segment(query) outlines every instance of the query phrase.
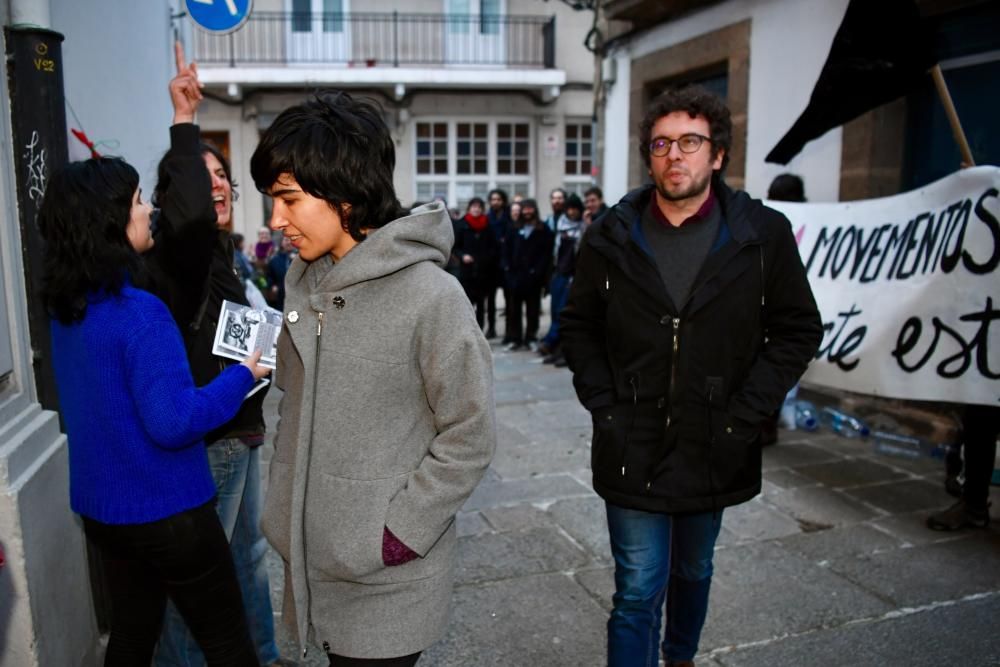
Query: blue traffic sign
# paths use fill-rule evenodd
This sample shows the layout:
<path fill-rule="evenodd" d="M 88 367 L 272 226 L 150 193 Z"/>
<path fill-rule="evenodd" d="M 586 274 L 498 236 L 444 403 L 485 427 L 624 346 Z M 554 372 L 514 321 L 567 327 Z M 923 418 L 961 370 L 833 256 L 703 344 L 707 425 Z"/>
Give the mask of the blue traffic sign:
<path fill-rule="evenodd" d="M 238 30 L 249 17 L 252 6 L 252 0 L 186 0 L 186 5 L 189 16 L 198 26 L 207 31 L 217 33 L 226 33 Z"/>

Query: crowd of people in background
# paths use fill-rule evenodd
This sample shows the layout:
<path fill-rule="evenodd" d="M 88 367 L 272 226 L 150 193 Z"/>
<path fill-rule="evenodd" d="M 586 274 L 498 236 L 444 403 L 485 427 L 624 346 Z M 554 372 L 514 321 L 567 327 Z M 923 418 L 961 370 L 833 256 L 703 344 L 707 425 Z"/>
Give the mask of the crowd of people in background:
<path fill-rule="evenodd" d="M 446 269 L 459 280 L 475 309 L 477 321 L 488 339 L 499 338 L 497 296 L 502 293 L 504 322 L 501 344 L 506 351 L 528 350 L 539 353 L 545 363 L 566 366 L 559 345 L 558 315 L 567 298 L 573 277 L 580 240 L 590 224 L 600 218 L 607 209 L 601 189 L 595 186 L 585 190 L 583 199 L 560 188 L 551 191 L 549 214 L 543 218 L 537 200 L 516 195 L 511 200 L 503 189 L 490 190 L 486 201 L 478 197 L 470 198 L 463 216 L 452 215 L 455 243 Z M 551 327 L 540 340 L 539 329 L 544 295 L 550 296 Z"/>
<path fill-rule="evenodd" d="M 232 235 L 234 266 L 240 279 L 245 285 L 249 282 L 248 290 L 256 289 L 267 305 L 281 311 L 284 305 L 284 278 L 293 259 L 297 252 L 288 240 L 282 236 L 277 242 L 265 226 L 258 231 L 258 240 L 251 251 L 246 248 L 244 236 L 237 233 Z"/>

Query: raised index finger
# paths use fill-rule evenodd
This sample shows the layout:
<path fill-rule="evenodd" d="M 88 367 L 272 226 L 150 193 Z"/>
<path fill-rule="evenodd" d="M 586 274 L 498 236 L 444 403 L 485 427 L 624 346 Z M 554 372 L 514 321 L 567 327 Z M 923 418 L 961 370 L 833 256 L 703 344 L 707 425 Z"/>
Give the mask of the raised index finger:
<path fill-rule="evenodd" d="M 180 41 L 176 41 L 174 46 L 176 67 L 178 73 L 182 72 L 186 67 L 184 49 Z"/>

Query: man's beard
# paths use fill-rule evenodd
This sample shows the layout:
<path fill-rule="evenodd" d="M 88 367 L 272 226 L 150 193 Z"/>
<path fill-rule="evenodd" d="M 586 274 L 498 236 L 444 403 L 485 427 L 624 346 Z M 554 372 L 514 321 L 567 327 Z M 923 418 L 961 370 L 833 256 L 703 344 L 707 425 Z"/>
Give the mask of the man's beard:
<path fill-rule="evenodd" d="M 701 179 L 697 180 L 692 180 L 688 186 L 680 190 L 671 191 L 667 190 L 666 184 L 666 180 L 662 181 L 654 179 L 656 189 L 662 199 L 669 201 L 680 201 L 695 198 L 701 195 L 709 188 L 713 172 L 710 172 Z"/>
<path fill-rule="evenodd" d="M 534 224 L 537 218 L 537 214 L 526 214 L 522 212 L 520 219 L 521 222 L 527 224 Z"/>

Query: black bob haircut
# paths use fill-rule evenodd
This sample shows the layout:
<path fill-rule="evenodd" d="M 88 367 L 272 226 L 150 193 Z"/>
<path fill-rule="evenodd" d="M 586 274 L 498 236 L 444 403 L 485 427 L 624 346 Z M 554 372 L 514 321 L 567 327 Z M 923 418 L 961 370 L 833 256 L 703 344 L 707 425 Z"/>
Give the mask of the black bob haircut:
<path fill-rule="evenodd" d="M 118 295 L 129 275 L 137 279 L 143 263 L 127 238 L 127 227 L 130 220 L 133 197 L 139 186 L 139 175 L 133 167 L 120 158 L 100 157 L 69 164 L 52 174 L 38 213 L 38 225 L 46 245 L 43 261 L 42 297 L 50 314 L 65 325 L 84 319 L 88 294 L 103 291 Z"/>
<path fill-rule="evenodd" d="M 722 99 L 702 86 L 689 85 L 680 88 L 668 89 L 653 100 L 639 127 L 639 150 L 646 167 L 650 166 L 650 144 L 652 137 L 652 130 L 658 120 L 674 112 L 685 112 L 692 118 L 700 116 L 706 119 L 709 125 L 712 155 L 713 159 L 723 149 L 724 155 L 719 173 L 725 171 L 729 161 L 732 138 L 732 125 L 730 111 Z"/>
<path fill-rule="evenodd" d="M 394 190 L 393 175 L 395 164 L 394 142 L 383 119 L 381 107 L 372 100 L 355 98 L 343 91 L 322 91 L 306 102 L 289 108 L 282 112 L 265 132 L 251 159 L 251 175 L 258 190 L 265 193 L 276 183 L 282 174 L 290 174 L 304 192 L 327 202 L 339 215 L 343 229 L 360 243 L 365 237 L 363 230 L 379 228 L 404 214 Z"/>

